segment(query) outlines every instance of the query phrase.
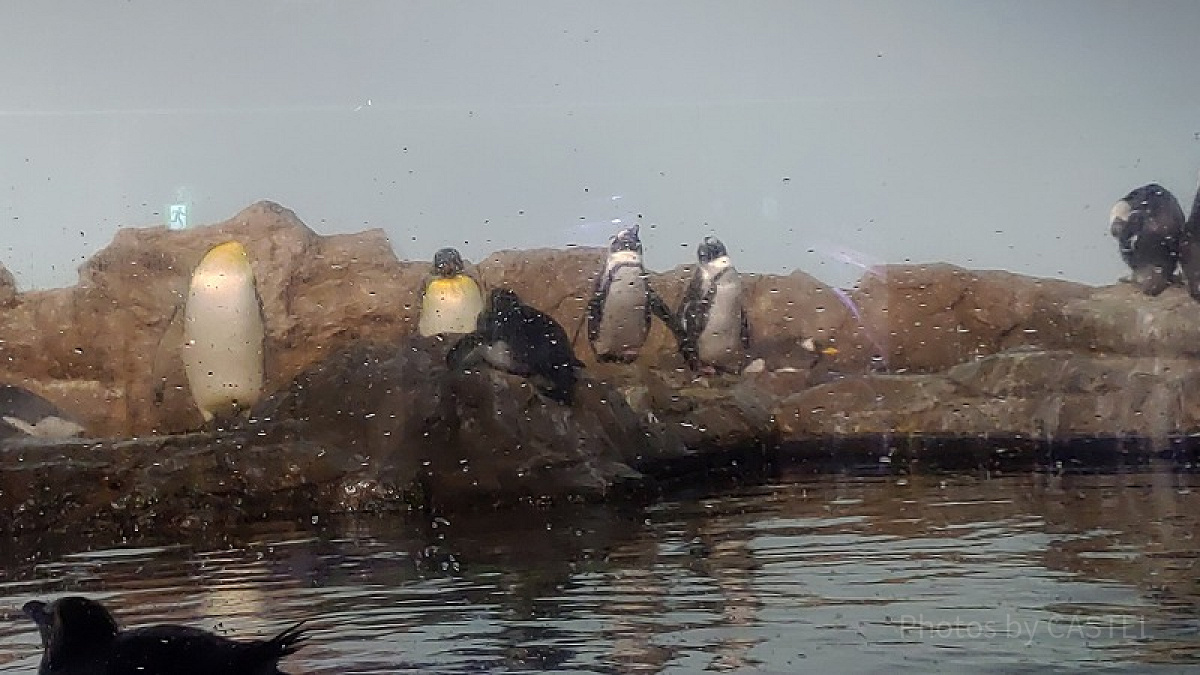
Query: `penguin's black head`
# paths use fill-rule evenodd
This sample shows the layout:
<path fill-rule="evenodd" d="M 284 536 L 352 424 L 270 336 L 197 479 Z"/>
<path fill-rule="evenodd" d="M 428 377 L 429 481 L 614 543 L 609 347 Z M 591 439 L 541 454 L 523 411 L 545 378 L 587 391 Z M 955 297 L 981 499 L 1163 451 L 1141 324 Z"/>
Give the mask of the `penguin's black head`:
<path fill-rule="evenodd" d="M 642 253 L 642 244 L 639 237 L 639 226 L 635 224 L 630 227 L 622 229 L 613 236 L 610 242 L 609 248 L 610 252 L 614 253 L 620 251 L 630 251 Z"/>
<path fill-rule="evenodd" d="M 440 276 L 448 278 L 461 274 L 464 269 L 464 262 L 459 252 L 453 248 L 442 248 L 435 253 L 433 260 L 433 265 L 435 273 Z"/>
<path fill-rule="evenodd" d="M 700 263 L 707 263 L 723 256 L 727 256 L 727 250 L 724 244 L 716 237 L 706 236 L 698 248 L 698 259 Z"/>
<path fill-rule="evenodd" d="M 37 624 L 47 656 L 52 663 L 66 659 L 85 658 L 91 651 L 107 647 L 117 636 L 119 629 L 111 614 L 99 603 L 84 597 L 66 596 L 49 604 L 39 601 L 30 601 L 23 606 L 23 612 Z"/>
<path fill-rule="evenodd" d="M 1133 213 L 1158 211 L 1167 201 L 1175 199 L 1173 195 L 1158 183 L 1151 183 L 1133 190 L 1122 199 L 1128 204 Z"/>
<path fill-rule="evenodd" d="M 506 288 L 497 288 L 490 291 L 488 304 L 491 313 L 495 315 L 507 315 L 519 310 L 522 303 L 518 295 L 510 289 Z"/>

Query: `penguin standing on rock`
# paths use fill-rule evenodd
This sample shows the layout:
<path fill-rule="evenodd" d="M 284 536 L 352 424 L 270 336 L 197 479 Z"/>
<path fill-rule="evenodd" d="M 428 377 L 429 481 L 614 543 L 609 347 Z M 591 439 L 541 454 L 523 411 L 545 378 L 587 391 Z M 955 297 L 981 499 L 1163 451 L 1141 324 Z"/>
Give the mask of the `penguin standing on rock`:
<path fill-rule="evenodd" d="M 1198 187 L 1192 205 L 1190 213 L 1185 223 L 1179 254 L 1179 262 L 1183 280 L 1191 297 L 1195 300 L 1200 301 L 1200 187 Z"/>
<path fill-rule="evenodd" d="M 495 369 L 528 378 L 536 384 L 545 396 L 565 405 L 571 406 L 578 369 L 583 365 L 575 358 L 568 335 L 561 325 L 550 316 L 522 302 L 516 293 L 509 288 L 491 290 L 486 308 L 479 317 L 476 330 L 460 339 L 446 355 L 447 366 L 453 369 L 467 369 L 482 361 Z"/>
<path fill-rule="evenodd" d="M 264 356 L 265 325 L 254 273 L 246 249 L 237 241 L 228 241 L 210 249 L 193 272 L 184 310 L 183 361 L 193 399 L 207 423 L 220 423 L 246 415 L 262 395 L 265 369 Z"/>
<path fill-rule="evenodd" d="M 1182 209 L 1174 195 L 1160 185 L 1152 183 L 1133 190 L 1115 204 L 1110 212 L 1110 232 L 1117 239 L 1121 256 L 1132 272 L 1132 279 L 1146 295 L 1157 296 L 1170 285 L 1174 276 L 1184 232 L 1185 219 Z"/>
<path fill-rule="evenodd" d="M 465 264 L 459 252 L 453 248 L 442 248 L 434 254 L 432 277 L 423 286 L 418 332 L 421 336 L 428 337 L 440 334 L 463 334 L 472 332 L 476 326 L 477 319 L 483 308 L 483 295 L 477 282 L 465 272 Z"/>
<path fill-rule="evenodd" d="M 678 340 L 681 354 L 692 370 L 708 374 L 740 371 L 750 343 L 749 328 L 742 298 L 742 283 L 723 243 L 715 237 L 705 237 L 698 249 L 698 263 L 687 289 L 675 321 Z"/>
<path fill-rule="evenodd" d="M 241 675 L 285 675 L 276 666 L 280 659 L 297 651 L 306 638 L 299 623 L 267 640 L 237 641 L 195 628 L 172 625 L 159 625 L 122 631 L 108 610 L 98 602 L 83 597 L 66 596 L 52 602 L 30 601 L 23 606 L 23 612 L 37 624 L 44 650 L 38 675 Z"/>
<path fill-rule="evenodd" d="M 629 363 L 635 360 L 649 333 L 652 313 L 671 325 L 672 317 L 664 301 L 650 286 L 643 262 L 643 250 L 639 235 L 639 228 L 637 224 L 621 230 L 610 240 L 608 256 L 603 274 L 598 278 L 594 292 L 587 309 L 588 340 L 599 361 Z"/>

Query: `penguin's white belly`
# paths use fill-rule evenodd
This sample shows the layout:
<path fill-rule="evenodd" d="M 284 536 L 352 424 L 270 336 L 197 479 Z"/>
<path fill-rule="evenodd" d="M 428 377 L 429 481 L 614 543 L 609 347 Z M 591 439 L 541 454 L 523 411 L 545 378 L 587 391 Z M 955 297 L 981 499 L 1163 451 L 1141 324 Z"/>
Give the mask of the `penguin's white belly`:
<path fill-rule="evenodd" d="M 701 361 L 712 364 L 736 364 L 742 357 L 742 320 L 741 285 L 739 279 L 719 280 L 715 293 L 708 309 L 707 320 L 698 338 L 697 351 Z"/>
<path fill-rule="evenodd" d="M 594 349 L 598 354 L 623 355 L 634 353 L 644 344 L 648 333 L 648 324 L 646 320 L 647 287 L 644 273 L 636 268 L 629 267 L 618 270 L 610 284 L 603 304 L 601 318 L 594 342 Z"/>
<path fill-rule="evenodd" d="M 240 269 L 205 270 L 203 263 L 193 276 L 185 311 L 183 361 L 194 401 L 206 419 L 211 420 L 215 416 L 247 411 L 260 398 L 264 377 L 263 350 L 264 328 L 252 272 L 247 264 Z"/>
<path fill-rule="evenodd" d="M 422 304 L 418 328 L 419 334 L 428 337 L 442 333 L 455 334 L 463 334 L 473 332 L 476 328 L 477 319 L 483 308 L 482 294 L 477 284 L 468 276 L 463 275 L 449 279 L 436 279 L 430 282 L 426 289 Z"/>

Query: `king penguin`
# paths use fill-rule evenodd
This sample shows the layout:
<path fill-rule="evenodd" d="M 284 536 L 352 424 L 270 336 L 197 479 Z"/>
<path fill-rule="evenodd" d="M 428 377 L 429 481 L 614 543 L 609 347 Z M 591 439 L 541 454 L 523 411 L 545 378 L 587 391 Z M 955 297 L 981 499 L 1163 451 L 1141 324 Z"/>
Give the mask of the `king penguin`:
<path fill-rule="evenodd" d="M 232 241 L 215 246 L 207 253 L 193 272 L 185 307 L 182 359 L 194 402 L 208 423 L 247 414 L 261 396 L 264 378 L 264 323 L 254 275 L 247 251 L 240 243 Z"/>
<path fill-rule="evenodd" d="M 710 236 L 705 238 L 698 248 L 698 263 L 686 291 L 676 319 L 677 336 L 681 353 L 691 369 L 706 373 L 740 371 L 750 343 L 749 329 L 742 298 L 742 285 L 738 272 L 730 260 L 726 247 L 719 239 Z"/>
<path fill-rule="evenodd" d="M 467 369 L 482 361 L 495 369 L 528 378 L 549 398 L 568 406 L 572 403 L 578 368 L 583 365 L 575 358 L 566 330 L 550 316 L 522 302 L 514 291 L 503 287 L 490 292 L 485 310 L 479 317 L 476 330 L 460 339 L 447 354 L 446 361 L 450 369 Z"/>
<path fill-rule="evenodd" d="M 439 334 L 463 334 L 472 332 L 476 326 L 477 319 L 483 308 L 483 295 L 477 282 L 464 272 L 465 267 L 463 259 L 455 248 L 442 248 L 434 254 L 432 275 L 423 288 L 418 331 L 421 336 L 429 337 Z"/>
<path fill-rule="evenodd" d="M 1185 217 L 1176 197 L 1160 185 L 1152 183 L 1133 190 L 1115 204 L 1110 211 L 1109 222 L 1111 235 L 1117 239 L 1121 256 L 1132 272 L 1132 280 L 1146 295 L 1157 296 L 1170 285 L 1174 276 L 1184 231 Z"/>
<path fill-rule="evenodd" d="M 598 277 L 594 292 L 587 309 L 588 339 L 599 361 L 629 363 L 635 360 L 649 333 L 652 313 L 670 324 L 672 319 L 664 301 L 650 286 L 643 262 L 643 250 L 639 235 L 639 226 L 635 224 L 618 232 L 610 239 L 609 250 L 603 274 Z"/>

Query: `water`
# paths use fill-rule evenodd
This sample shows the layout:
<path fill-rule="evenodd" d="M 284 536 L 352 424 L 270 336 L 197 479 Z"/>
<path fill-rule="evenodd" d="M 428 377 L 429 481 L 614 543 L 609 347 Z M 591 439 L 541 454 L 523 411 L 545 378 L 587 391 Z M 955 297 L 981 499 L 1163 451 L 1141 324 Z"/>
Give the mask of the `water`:
<path fill-rule="evenodd" d="M 878 478 L 784 475 L 767 484 L 689 497 L 625 511 L 600 507 L 519 511 L 422 523 L 392 515 L 267 524 L 186 543 L 66 541 L 53 537 L 4 543 L 0 566 L 0 673 L 33 673 L 39 656 L 36 632 L 17 609 L 28 599 L 81 592 L 107 602 L 125 625 L 178 621 L 241 637 L 267 636 L 298 620 L 308 620 L 314 637 L 284 668 L 294 673 L 515 672 L 683 673 L 704 671 L 833 672 L 1059 672 L 1101 666 L 1117 672 L 1184 671 L 1200 663 L 1200 588 L 1197 574 L 1200 492 L 1197 475 L 1159 472 L 1095 476 L 937 477 Z"/>

